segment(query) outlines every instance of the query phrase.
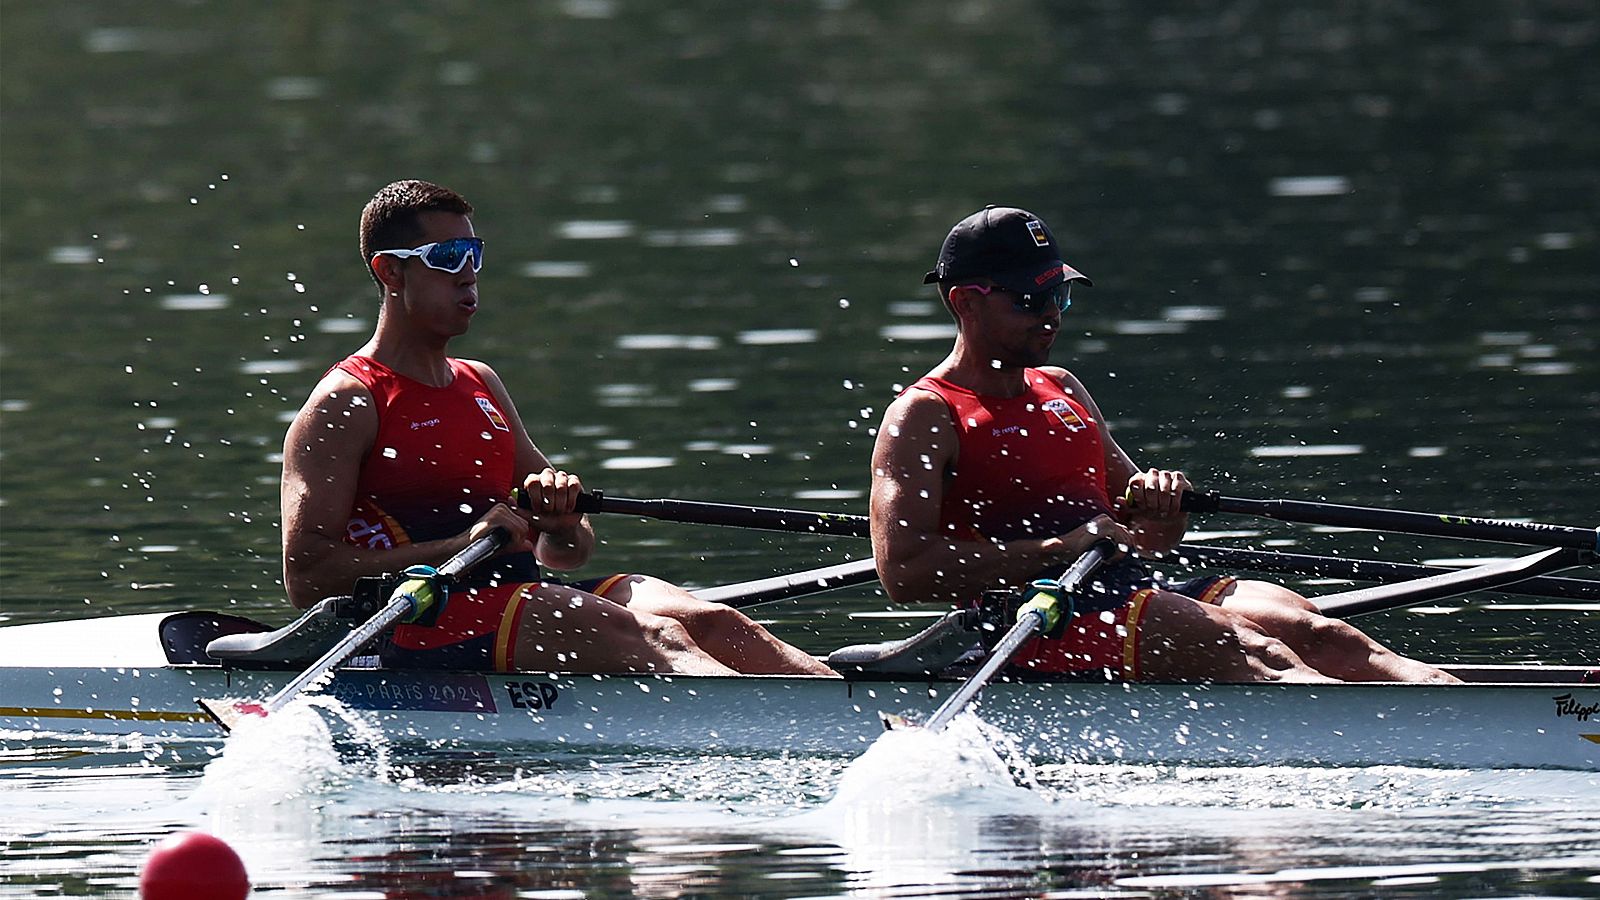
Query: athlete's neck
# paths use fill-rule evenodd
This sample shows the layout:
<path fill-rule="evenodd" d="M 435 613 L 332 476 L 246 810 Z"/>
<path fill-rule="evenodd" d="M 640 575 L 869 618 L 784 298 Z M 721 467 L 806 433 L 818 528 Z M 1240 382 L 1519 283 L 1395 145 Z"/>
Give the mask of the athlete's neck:
<path fill-rule="evenodd" d="M 386 329 L 381 321 L 379 327 L 368 341 L 357 353 L 375 360 L 396 373 L 423 384 L 438 387 L 448 386 L 454 378 L 446 351 L 448 341 L 414 340 L 395 334 L 392 328 Z"/>
<path fill-rule="evenodd" d="M 1003 364 L 991 359 L 980 359 L 978 354 L 974 354 L 966 344 L 958 339 L 957 344 L 943 361 L 930 372 L 930 376 L 939 378 L 983 396 L 1000 397 L 1013 397 L 1023 394 L 1028 388 L 1024 367 Z"/>

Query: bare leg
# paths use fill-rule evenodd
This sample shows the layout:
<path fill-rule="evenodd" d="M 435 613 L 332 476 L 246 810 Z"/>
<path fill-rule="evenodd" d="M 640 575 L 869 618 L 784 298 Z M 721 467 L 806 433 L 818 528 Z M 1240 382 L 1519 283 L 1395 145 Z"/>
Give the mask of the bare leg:
<path fill-rule="evenodd" d="M 671 583 L 647 576 L 634 575 L 626 578 L 607 591 L 607 598 L 634 611 L 667 617 L 681 623 L 696 644 L 720 662 L 742 673 L 837 676 L 836 672 L 809 654 L 780 640 L 738 610 L 723 604 L 704 601 Z"/>
<path fill-rule="evenodd" d="M 1288 588 L 1262 581 L 1239 581 L 1224 594 L 1221 603 L 1222 609 L 1243 615 L 1267 634 L 1280 639 L 1317 670 L 1344 680 L 1367 681 L 1456 683 L 1459 679 L 1430 665 L 1398 654 L 1380 644 L 1349 623 L 1322 615 L 1310 601 Z"/>
<path fill-rule="evenodd" d="M 520 669 L 594 673 L 648 672 L 705 675 L 731 675 L 738 674 L 701 649 L 677 620 L 627 608 L 597 596 L 563 586 L 542 585 L 527 602 L 515 640 L 513 660 Z"/>
<path fill-rule="evenodd" d="M 1138 662 L 1141 679 L 1155 681 L 1286 682 L 1323 683 L 1337 681 L 1309 666 L 1281 641 L 1264 634 L 1246 617 L 1163 590 L 1147 599 L 1139 627 Z"/>

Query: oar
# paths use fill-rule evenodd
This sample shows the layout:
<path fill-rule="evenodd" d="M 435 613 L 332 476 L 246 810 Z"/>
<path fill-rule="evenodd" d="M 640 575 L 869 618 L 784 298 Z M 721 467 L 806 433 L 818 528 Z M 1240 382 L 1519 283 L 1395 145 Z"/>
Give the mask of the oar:
<path fill-rule="evenodd" d="M 868 518 L 856 515 L 673 499 L 635 499 L 615 497 L 596 491 L 580 495 L 578 511 L 623 514 L 683 523 L 741 527 L 793 533 L 827 534 L 868 537 Z M 1417 578 L 1451 571 L 1443 568 L 1387 562 L 1184 544 L 1177 550 L 1215 564 L 1256 570 L 1342 577 L 1360 580 L 1383 580 L 1387 578 Z M 1538 577 L 1501 589 L 1508 593 L 1580 599 L 1600 598 L 1600 584 L 1588 580 Z M 1183 506 L 1192 511 L 1249 512 L 1241 504 L 1295 503 L 1291 501 L 1258 501 L 1219 497 L 1213 493 L 1187 492 Z M 1428 526 L 1461 521 L 1460 517 L 1442 517 L 1424 513 L 1398 513 L 1411 521 L 1420 516 Z M 866 568 L 855 569 L 834 587 L 871 581 Z M 1520 536 L 1529 528 L 1567 528 L 1563 526 L 1533 526 L 1526 523 L 1502 522 Z M 735 603 L 739 586 L 728 586 L 729 593 L 706 598 Z M 1318 508 L 1356 510 L 1360 507 L 1337 507 L 1327 504 L 1306 504 Z M 809 591 L 776 594 L 769 599 L 798 596 Z M 782 578 L 803 580 L 810 572 Z M 1395 511 L 1378 509 L 1371 512 L 1387 514 Z M 747 605 L 767 601 L 753 598 Z M 1445 536 L 1463 536 L 1452 530 Z M 1571 529 L 1587 536 L 1582 529 Z"/>
<path fill-rule="evenodd" d="M 1009 663 L 1022 646 L 1037 633 L 1049 630 L 1060 613 L 1056 605 L 1062 597 L 1070 598 L 1093 572 L 1114 553 L 1115 547 L 1108 541 L 1097 541 L 1059 578 L 1060 592 L 1053 595 L 1039 594 L 1019 611 L 1018 620 L 999 641 L 982 667 L 964 683 L 937 709 L 924 726 L 928 731 L 939 732 L 970 703 L 999 670 Z"/>
<path fill-rule="evenodd" d="M 874 560 L 870 558 L 789 574 L 697 590 L 692 593 L 699 599 L 721 603 L 740 608 L 871 582 L 878 579 Z"/>
<path fill-rule="evenodd" d="M 1227 497 L 1214 492 L 1189 492 L 1184 495 L 1183 506 L 1186 511 L 1237 513 L 1305 523 L 1502 542 L 1571 547 L 1600 552 L 1600 528 L 1589 528 L 1289 500 L 1263 500 Z M 632 499 L 606 496 L 598 491 L 580 496 L 578 511 L 628 514 L 677 522 L 745 527 L 767 530 L 869 537 L 868 520 L 865 516 L 671 499 Z"/>
<path fill-rule="evenodd" d="M 1477 540 L 1577 548 L 1591 552 L 1600 552 L 1600 529 L 1441 514 L 1279 499 L 1266 500 L 1226 497 L 1214 492 L 1187 491 L 1182 498 L 1182 509 L 1198 513 L 1219 512 L 1258 516 L 1294 522 Z"/>
<path fill-rule="evenodd" d="M 1494 590 L 1545 573 L 1578 565 L 1593 553 L 1566 547 L 1554 547 L 1524 556 L 1394 584 L 1365 588 L 1311 598 L 1321 612 L 1329 616 L 1343 617 L 1404 607 L 1442 598 L 1457 596 L 1483 590 Z"/>
<path fill-rule="evenodd" d="M 1438 566 L 1238 548 L 1190 544 L 1180 544 L 1174 551 L 1180 562 L 1205 564 L 1227 569 L 1286 573 L 1377 582 L 1401 581 L 1451 573 L 1461 569 Z M 1514 584 L 1497 586 L 1492 589 L 1502 593 L 1569 599 L 1600 600 L 1600 580 L 1536 576 Z"/>
<path fill-rule="evenodd" d="M 280 710 L 309 687 L 316 684 L 369 642 L 418 608 L 419 599 L 407 591 L 408 581 L 396 588 L 386 605 L 366 622 L 352 631 L 301 674 L 265 701 L 243 701 L 198 699 L 199 706 L 227 733 L 246 715 L 265 716 Z M 437 577 L 446 584 L 495 554 L 510 536 L 503 528 L 495 528 L 438 567 Z"/>
<path fill-rule="evenodd" d="M 599 490 L 580 495 L 577 505 L 578 512 L 616 513 L 683 523 L 741 527 L 775 531 L 869 537 L 868 519 L 864 516 L 672 499 L 634 499 L 606 496 Z"/>

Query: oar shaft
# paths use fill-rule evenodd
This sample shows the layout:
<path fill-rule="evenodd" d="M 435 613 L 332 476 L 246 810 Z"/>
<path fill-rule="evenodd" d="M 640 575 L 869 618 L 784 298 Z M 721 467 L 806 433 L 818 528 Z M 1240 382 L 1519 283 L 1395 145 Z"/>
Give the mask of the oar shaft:
<path fill-rule="evenodd" d="M 874 561 L 871 557 L 861 560 L 793 573 L 738 583 L 701 589 L 693 592 L 697 598 L 741 608 L 870 582 L 878 579 Z"/>
<path fill-rule="evenodd" d="M 764 530 L 863 537 L 869 536 L 868 519 L 863 516 L 672 499 L 635 499 L 607 496 L 598 491 L 580 495 L 577 511 L 623 514 L 683 523 L 754 528 Z"/>
<path fill-rule="evenodd" d="M 924 726 L 931 731 L 940 731 L 963 709 L 970 703 L 999 670 L 1009 663 L 1021 647 L 1045 625 L 1045 614 L 1035 611 L 1027 611 L 1003 636 L 980 669 L 954 692 L 935 712 Z M 1059 580 L 1063 595 L 1070 595 L 1078 591 L 1081 585 L 1114 551 L 1114 546 L 1107 541 L 1097 541 L 1069 567 Z"/>
<path fill-rule="evenodd" d="M 1435 575 L 1401 583 L 1365 588 L 1311 598 L 1325 616 L 1344 617 L 1405 607 L 1428 601 L 1498 588 L 1577 564 L 1587 553 L 1571 548 L 1555 547 L 1517 558 Z"/>
<path fill-rule="evenodd" d="M 303 691 L 317 682 L 372 640 L 387 630 L 410 611 L 413 600 L 396 592 L 385 606 L 365 623 L 350 632 L 300 675 L 288 683 L 265 702 L 265 708 L 268 713 L 279 711 Z M 438 574 L 446 579 L 455 577 L 493 556 L 510 535 L 503 529 L 498 528 L 478 539 L 439 567 Z"/>
<path fill-rule="evenodd" d="M 391 627 L 411 609 L 411 600 L 402 597 L 393 599 L 368 621 L 353 630 L 302 673 L 284 686 L 264 703 L 267 713 L 279 711 L 310 686 L 315 684 L 367 643 Z"/>
<path fill-rule="evenodd" d="M 1460 571 L 1455 568 L 1344 557 L 1336 557 L 1181 543 L 1176 549 L 1177 558 L 1184 564 L 1210 565 L 1225 569 L 1298 574 L 1317 577 L 1341 578 L 1357 581 L 1387 582 L 1414 579 Z M 1600 580 L 1537 576 L 1511 585 L 1502 585 L 1493 589 L 1501 593 L 1580 600 L 1600 600 Z"/>
<path fill-rule="evenodd" d="M 1185 492 L 1183 509 L 1195 512 L 1220 512 L 1259 516 L 1293 522 L 1499 542 L 1571 547 L 1600 553 L 1600 529 L 1441 514 L 1279 499 L 1264 500 L 1228 497 L 1211 492 Z"/>

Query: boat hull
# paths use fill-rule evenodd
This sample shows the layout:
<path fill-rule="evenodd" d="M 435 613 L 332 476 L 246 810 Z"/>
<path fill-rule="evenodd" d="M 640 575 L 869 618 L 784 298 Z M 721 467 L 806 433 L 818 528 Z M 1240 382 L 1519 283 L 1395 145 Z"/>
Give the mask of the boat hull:
<path fill-rule="evenodd" d="M 1469 768 L 1541 767 L 1600 770 L 1600 686 L 1571 683 L 1519 683 L 1436 686 L 1407 684 L 1265 685 L 1008 683 L 987 686 L 977 709 L 981 718 L 1011 734 L 1030 757 L 1040 761 L 1349 766 L 1392 764 Z M 327 692 L 394 740 L 458 746 L 687 749 L 699 753 L 858 753 L 882 732 L 880 712 L 926 716 L 959 684 L 952 680 L 878 680 L 764 676 L 722 677 L 447 673 L 352 669 L 340 671 Z M 199 710 L 194 698 L 260 698 L 296 673 L 229 670 L 212 666 L 157 666 L 152 668 L 48 667 L 5 669 L 0 701 L 0 741 L 56 735 L 140 735 L 163 739 L 221 739 L 220 729 Z"/>

